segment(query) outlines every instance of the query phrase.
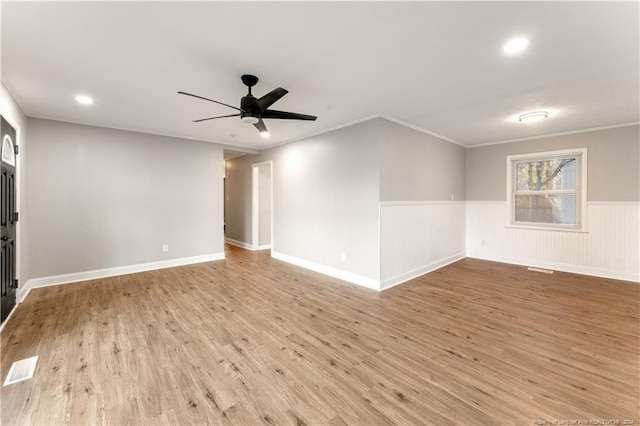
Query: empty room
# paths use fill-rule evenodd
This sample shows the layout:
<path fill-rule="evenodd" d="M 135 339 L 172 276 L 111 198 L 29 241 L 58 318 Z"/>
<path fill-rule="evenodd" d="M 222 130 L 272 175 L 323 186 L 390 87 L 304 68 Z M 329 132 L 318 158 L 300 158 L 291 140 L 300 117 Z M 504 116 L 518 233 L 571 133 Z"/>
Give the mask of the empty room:
<path fill-rule="evenodd" d="M 1 63 L 2 203 L 0 423 L 4 425 L 640 425 L 640 2 L 206 2 L 70 2 L 0 2 Z"/>

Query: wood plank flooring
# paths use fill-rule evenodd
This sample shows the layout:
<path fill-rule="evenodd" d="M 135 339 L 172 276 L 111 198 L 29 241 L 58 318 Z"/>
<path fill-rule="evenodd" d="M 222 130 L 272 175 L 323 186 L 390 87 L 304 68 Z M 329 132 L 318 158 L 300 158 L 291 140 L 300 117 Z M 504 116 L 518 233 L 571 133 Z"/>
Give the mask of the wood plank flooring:
<path fill-rule="evenodd" d="M 546 421 L 614 420 L 639 423 L 639 284 L 560 273 L 549 275 L 510 265 L 466 259 L 382 293 L 363 289 L 271 259 L 267 252 L 251 252 L 227 246 L 227 260 L 33 290 L 2 331 L 2 379 L 13 361 L 38 354 L 40 358 L 35 379 L 2 388 L 1 424 L 91 424 L 352 425 L 423 424 L 451 425 L 542 424 Z"/>

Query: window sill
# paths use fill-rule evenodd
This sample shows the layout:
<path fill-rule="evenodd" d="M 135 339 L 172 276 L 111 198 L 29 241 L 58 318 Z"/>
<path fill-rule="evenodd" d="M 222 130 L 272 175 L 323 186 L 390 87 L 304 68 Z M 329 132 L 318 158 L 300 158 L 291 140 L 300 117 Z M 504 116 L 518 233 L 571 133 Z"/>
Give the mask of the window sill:
<path fill-rule="evenodd" d="M 561 232 L 582 233 L 586 234 L 589 231 L 583 228 L 569 227 L 562 227 L 538 225 L 513 224 L 512 224 L 508 224 L 505 228 L 522 229 L 534 230 L 543 231 L 556 231 Z"/>

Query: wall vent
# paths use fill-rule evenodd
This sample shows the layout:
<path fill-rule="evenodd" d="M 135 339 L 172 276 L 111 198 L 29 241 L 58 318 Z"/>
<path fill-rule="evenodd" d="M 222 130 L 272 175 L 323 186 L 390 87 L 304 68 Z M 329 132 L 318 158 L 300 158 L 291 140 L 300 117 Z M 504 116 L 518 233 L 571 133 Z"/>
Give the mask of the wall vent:
<path fill-rule="evenodd" d="M 550 274 L 554 274 L 552 273 L 555 271 L 546 269 L 531 267 L 526 268 L 530 271 L 539 272 Z"/>
<path fill-rule="evenodd" d="M 39 356 L 35 356 L 33 357 L 14 362 L 11 366 L 8 373 L 3 386 L 10 385 L 22 381 L 27 380 L 32 378 L 35 372 L 35 371 Z"/>

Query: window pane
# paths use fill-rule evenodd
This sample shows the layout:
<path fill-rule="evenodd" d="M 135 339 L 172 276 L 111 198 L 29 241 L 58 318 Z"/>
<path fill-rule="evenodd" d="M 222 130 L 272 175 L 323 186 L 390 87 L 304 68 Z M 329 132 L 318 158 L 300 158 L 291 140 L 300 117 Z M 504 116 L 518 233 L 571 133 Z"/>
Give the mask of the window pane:
<path fill-rule="evenodd" d="M 555 194 L 553 195 L 515 195 L 515 222 L 528 222 L 558 224 L 577 225 L 576 194 Z"/>
<path fill-rule="evenodd" d="M 516 190 L 556 190 L 567 189 L 571 190 L 576 189 L 576 182 L 577 178 L 575 158 L 566 158 L 541 161 L 523 162 L 516 163 Z"/>

